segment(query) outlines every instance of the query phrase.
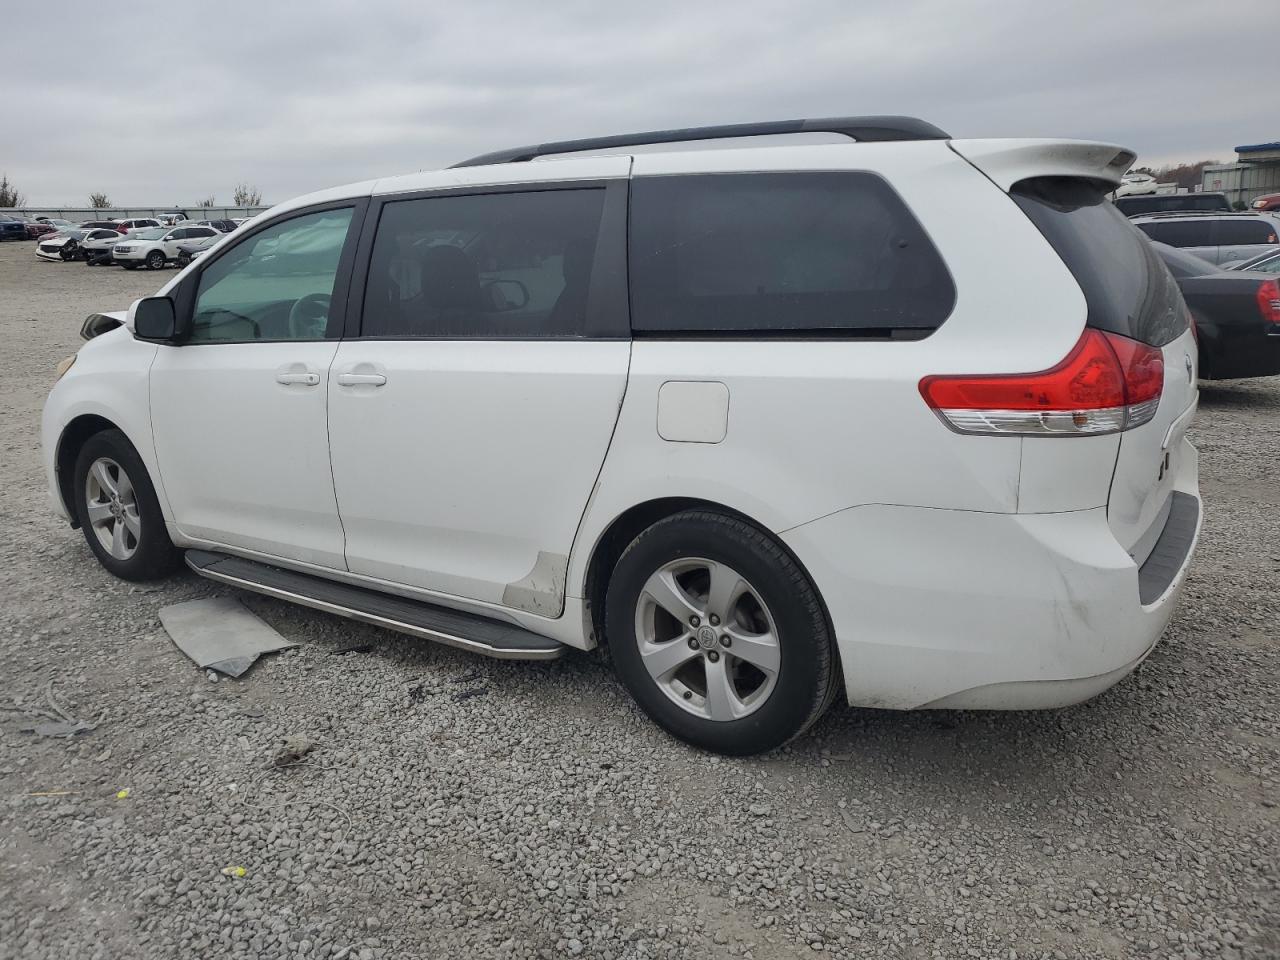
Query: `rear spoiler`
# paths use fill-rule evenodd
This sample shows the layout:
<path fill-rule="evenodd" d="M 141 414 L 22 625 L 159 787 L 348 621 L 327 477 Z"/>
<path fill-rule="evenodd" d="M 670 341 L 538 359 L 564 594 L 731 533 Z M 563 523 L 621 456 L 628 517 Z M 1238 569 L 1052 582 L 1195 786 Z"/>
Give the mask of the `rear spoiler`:
<path fill-rule="evenodd" d="M 1030 178 L 1051 176 L 1085 178 L 1104 182 L 1112 187 L 1118 186 L 1122 178 L 1136 159 L 1135 153 L 1118 145 L 1085 141 L 1038 139 L 954 139 L 949 142 L 952 149 L 984 174 L 1003 190 L 1008 191 L 1014 184 Z"/>

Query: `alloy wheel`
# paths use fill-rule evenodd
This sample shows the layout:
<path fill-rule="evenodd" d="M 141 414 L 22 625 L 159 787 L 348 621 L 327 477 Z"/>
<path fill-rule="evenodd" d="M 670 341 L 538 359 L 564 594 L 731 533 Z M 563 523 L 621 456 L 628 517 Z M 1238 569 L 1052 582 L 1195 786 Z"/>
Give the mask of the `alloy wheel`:
<path fill-rule="evenodd" d="M 739 573 L 723 563 L 701 558 L 683 558 L 665 564 L 649 577 L 640 592 L 635 613 L 635 633 L 641 659 L 652 680 L 669 699 L 696 716 L 715 721 L 733 721 L 749 715 L 766 703 L 776 684 L 780 667 L 780 648 L 774 620 L 758 591 Z"/>
<path fill-rule="evenodd" d="M 135 554 L 140 544 L 141 522 L 135 489 L 128 475 L 116 460 L 103 457 L 94 461 L 89 470 L 85 484 L 85 495 L 88 521 L 102 548 L 117 560 L 128 560 Z"/>

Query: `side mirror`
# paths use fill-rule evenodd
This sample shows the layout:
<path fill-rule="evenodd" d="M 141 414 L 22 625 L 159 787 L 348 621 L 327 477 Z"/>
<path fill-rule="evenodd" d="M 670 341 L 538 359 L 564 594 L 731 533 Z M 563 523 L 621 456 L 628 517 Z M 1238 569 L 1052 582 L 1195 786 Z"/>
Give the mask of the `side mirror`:
<path fill-rule="evenodd" d="M 169 342 L 175 339 L 177 332 L 176 312 L 173 300 L 163 295 L 139 299 L 130 310 L 131 325 L 134 333 L 138 338 L 151 341 Z"/>

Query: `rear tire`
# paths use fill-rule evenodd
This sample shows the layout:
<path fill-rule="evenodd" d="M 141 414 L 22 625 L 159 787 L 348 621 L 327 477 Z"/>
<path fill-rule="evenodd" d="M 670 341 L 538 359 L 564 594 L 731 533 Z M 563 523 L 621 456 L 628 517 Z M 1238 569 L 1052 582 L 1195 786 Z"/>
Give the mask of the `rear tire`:
<path fill-rule="evenodd" d="M 112 429 L 95 434 L 85 443 L 76 459 L 74 477 L 75 510 L 84 536 L 92 552 L 109 572 L 123 580 L 142 581 L 162 578 L 181 566 L 181 554 L 170 541 L 154 488 L 142 460 L 125 435 L 120 430 Z"/>
<path fill-rule="evenodd" d="M 619 558 L 607 588 L 604 616 L 610 656 L 617 676 L 645 712 L 672 735 L 701 748 L 730 755 L 749 755 L 771 750 L 802 734 L 820 717 L 836 696 L 840 674 L 830 629 L 818 594 L 797 562 L 774 538 L 742 520 L 703 510 L 689 510 L 661 520 L 637 536 Z"/>

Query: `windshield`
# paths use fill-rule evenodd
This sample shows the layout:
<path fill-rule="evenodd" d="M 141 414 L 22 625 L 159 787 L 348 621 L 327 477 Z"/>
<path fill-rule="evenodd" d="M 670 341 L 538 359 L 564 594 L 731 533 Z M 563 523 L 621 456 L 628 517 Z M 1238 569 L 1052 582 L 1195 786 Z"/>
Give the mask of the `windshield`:
<path fill-rule="evenodd" d="M 130 235 L 130 239 L 149 240 L 157 240 L 165 236 L 168 231 L 163 228 L 147 228 L 133 231 Z"/>

